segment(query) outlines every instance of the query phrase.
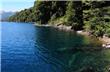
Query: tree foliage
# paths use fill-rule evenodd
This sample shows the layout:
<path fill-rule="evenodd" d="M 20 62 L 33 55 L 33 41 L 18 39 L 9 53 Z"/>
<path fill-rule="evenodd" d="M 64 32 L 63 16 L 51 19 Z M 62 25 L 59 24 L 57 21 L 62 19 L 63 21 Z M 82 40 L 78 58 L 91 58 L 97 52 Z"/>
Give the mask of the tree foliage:
<path fill-rule="evenodd" d="M 90 8 L 86 10 L 84 10 L 83 15 L 84 13 L 83 17 L 84 15 L 84 20 L 85 26 L 84 24 L 84 29 L 97 37 L 100 37 L 98 36 L 103 37 L 103 35 L 107 34 L 108 36 L 109 32 L 108 34 L 109 31 L 108 30 L 110 29 L 109 25 L 110 27 L 110 18 L 108 17 L 109 15 L 109 11 L 110 7 L 105 7 L 102 5 L 106 3 L 102 1 L 95 2 L 97 1 L 93 1 L 91 2 L 86 2 L 89 6 Z"/>
<path fill-rule="evenodd" d="M 96 36 L 100 36 L 102 37 L 104 35 L 110 36 L 110 2 L 106 1 L 96 1 L 98 0 L 94 1 L 90 0 L 74 1 L 39 1 L 39 0 L 34 2 L 34 6 L 28 9 L 25 9 L 19 12 L 18 12 L 14 15 L 9 18 L 9 21 L 24 22 L 36 22 L 40 24 L 46 24 L 50 23 L 53 24 L 57 24 L 61 23 L 67 25 L 72 26 L 72 29 L 75 30 L 83 30 L 83 29 L 87 31 Z"/>

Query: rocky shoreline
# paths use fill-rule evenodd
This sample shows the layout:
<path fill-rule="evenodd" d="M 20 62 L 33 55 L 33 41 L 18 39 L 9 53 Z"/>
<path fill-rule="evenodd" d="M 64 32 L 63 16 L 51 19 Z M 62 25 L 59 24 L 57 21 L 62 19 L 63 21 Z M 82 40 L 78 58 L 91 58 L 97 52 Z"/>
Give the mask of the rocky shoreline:
<path fill-rule="evenodd" d="M 71 28 L 71 26 L 61 25 L 55 25 L 52 27 L 62 30 L 69 31 L 73 31 Z"/>
<path fill-rule="evenodd" d="M 110 48 L 110 38 L 104 36 L 101 38 L 102 37 L 98 37 L 98 40 L 102 42 L 102 47 L 106 48 Z M 78 34 L 86 35 L 90 36 L 89 32 L 81 31 L 77 31 Z"/>
<path fill-rule="evenodd" d="M 106 37 L 102 37 L 104 38 L 99 38 L 99 40 L 103 42 L 102 47 L 109 48 L 110 48 L 110 38 Z"/>
<path fill-rule="evenodd" d="M 67 26 L 62 24 L 52 25 L 41 25 L 35 24 L 33 25 L 39 26 L 48 27 L 52 27 L 56 28 L 60 30 L 69 31 L 74 31 L 70 28 L 73 26 Z M 102 47 L 107 48 L 107 49 L 110 48 L 110 38 L 106 37 L 101 37 L 103 38 L 98 37 L 98 41 L 99 39 L 102 43 Z M 91 36 L 89 32 L 87 32 L 80 30 L 82 31 L 76 31 L 77 35 L 78 34 L 84 35 Z"/>

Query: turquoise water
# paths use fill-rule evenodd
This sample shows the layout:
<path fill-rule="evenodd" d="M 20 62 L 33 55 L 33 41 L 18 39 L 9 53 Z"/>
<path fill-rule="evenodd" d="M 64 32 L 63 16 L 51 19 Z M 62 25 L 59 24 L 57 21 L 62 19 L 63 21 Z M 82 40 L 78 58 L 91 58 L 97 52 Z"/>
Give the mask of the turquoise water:
<path fill-rule="evenodd" d="M 79 35 L 73 32 L 67 32 L 55 29 L 56 28 L 46 27 L 37 27 L 32 24 L 26 23 L 5 22 L 4 22 L 1 23 L 2 27 L 2 37 L 1 62 L 2 66 L 1 67 L 1 71 L 4 72 L 108 72 L 108 68 L 110 67 L 110 50 L 108 49 L 104 50 L 101 46 L 100 42 L 97 40 L 96 39 L 85 36 Z"/>

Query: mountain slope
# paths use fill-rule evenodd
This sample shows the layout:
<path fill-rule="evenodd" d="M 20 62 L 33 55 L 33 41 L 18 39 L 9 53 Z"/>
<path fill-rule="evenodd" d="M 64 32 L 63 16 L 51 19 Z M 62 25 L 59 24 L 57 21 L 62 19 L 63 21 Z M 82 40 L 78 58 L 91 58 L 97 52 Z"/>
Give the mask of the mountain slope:
<path fill-rule="evenodd" d="M 1 17 L 0 21 L 6 21 L 10 18 L 9 17 L 15 14 L 15 12 L 5 12 L 3 11 L 0 13 Z"/>

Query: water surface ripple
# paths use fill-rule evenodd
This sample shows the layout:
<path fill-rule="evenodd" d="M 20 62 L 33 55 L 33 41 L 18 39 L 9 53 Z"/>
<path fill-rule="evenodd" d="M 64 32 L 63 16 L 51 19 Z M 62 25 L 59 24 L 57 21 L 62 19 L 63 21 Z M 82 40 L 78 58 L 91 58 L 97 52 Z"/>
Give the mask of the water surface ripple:
<path fill-rule="evenodd" d="M 72 32 L 70 32 L 60 31 L 54 28 L 48 27 L 37 27 L 32 24 L 26 23 L 5 22 L 4 22 L 1 23 L 2 27 L 2 45 L 1 54 L 2 52 L 1 59 L 1 64 L 2 64 L 1 68 L 2 72 L 107 72 L 110 64 L 110 51 L 109 49 L 105 50 L 101 49 L 100 42 L 92 38 L 76 34 Z"/>

